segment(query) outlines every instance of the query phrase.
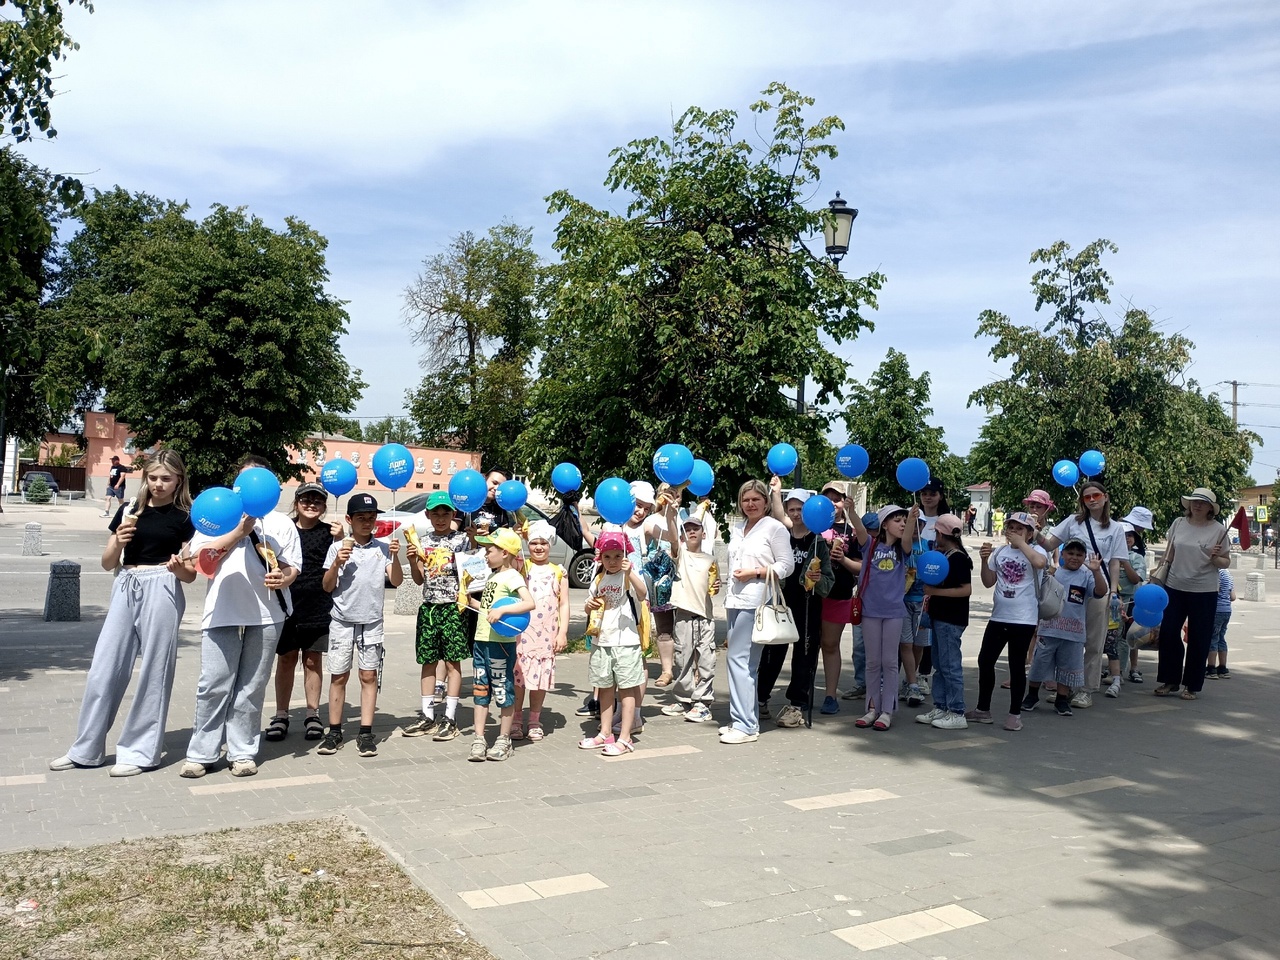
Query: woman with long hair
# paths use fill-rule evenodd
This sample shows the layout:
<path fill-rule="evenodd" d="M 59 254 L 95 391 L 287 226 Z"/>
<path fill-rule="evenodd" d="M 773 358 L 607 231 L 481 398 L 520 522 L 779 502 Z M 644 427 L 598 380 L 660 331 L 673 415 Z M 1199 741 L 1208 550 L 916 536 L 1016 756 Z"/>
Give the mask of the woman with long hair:
<path fill-rule="evenodd" d="M 49 763 L 51 771 L 100 766 L 105 760 L 105 743 L 137 662 L 139 675 L 132 705 L 117 742 L 113 777 L 128 777 L 159 766 L 175 671 L 178 630 L 186 605 L 181 584 L 195 580 L 194 562 L 183 558 L 184 547 L 194 535 L 186 469 L 178 453 L 162 448 L 145 467 L 143 487 L 137 499 L 120 506 L 109 526 L 111 534 L 100 560 L 105 571 L 121 567 L 111 594 L 110 606 L 95 648 L 80 712 L 77 737 L 67 753 Z"/>

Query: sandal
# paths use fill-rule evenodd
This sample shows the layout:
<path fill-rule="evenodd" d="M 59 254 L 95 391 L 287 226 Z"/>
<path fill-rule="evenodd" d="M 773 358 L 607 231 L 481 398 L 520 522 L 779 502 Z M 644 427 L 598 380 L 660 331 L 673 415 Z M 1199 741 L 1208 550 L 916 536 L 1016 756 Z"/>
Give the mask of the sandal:
<path fill-rule="evenodd" d="M 1153 694 L 1158 697 L 1166 697 L 1174 695 L 1178 690 L 1178 685 L 1162 684 L 1153 689 Z"/>
<path fill-rule="evenodd" d="M 525 732 L 522 723 L 518 721 L 514 721 L 511 727 L 510 738 L 513 741 L 525 739 Z"/>
<path fill-rule="evenodd" d="M 663 672 L 654 682 L 655 686 L 660 687 L 666 687 L 671 685 L 674 681 L 673 675 L 668 672 Z"/>
<path fill-rule="evenodd" d="M 276 716 L 271 719 L 265 733 L 265 739 L 269 741 L 280 741 L 284 739 L 287 734 L 290 722 L 289 716 Z"/>
<path fill-rule="evenodd" d="M 607 757 L 618 757 L 634 752 L 634 746 L 630 741 L 619 739 L 612 743 L 606 745 L 601 752 L 601 755 Z"/>
<path fill-rule="evenodd" d="M 1185 689 L 1180 694 L 1180 699 L 1187 701 L 1193 701 L 1198 699 L 1198 694 L 1189 690 Z"/>
<path fill-rule="evenodd" d="M 585 738 L 579 742 L 578 747 L 584 750 L 595 750 L 612 744 L 616 741 L 612 735 L 606 737 L 602 733 L 593 737 Z"/>
<path fill-rule="evenodd" d="M 545 735 L 541 724 L 531 724 L 527 731 L 527 739 L 534 742 L 543 740 Z"/>
<path fill-rule="evenodd" d="M 318 715 L 308 715 L 304 721 L 304 736 L 306 740 L 313 741 L 322 739 L 324 734 L 324 726 Z"/>

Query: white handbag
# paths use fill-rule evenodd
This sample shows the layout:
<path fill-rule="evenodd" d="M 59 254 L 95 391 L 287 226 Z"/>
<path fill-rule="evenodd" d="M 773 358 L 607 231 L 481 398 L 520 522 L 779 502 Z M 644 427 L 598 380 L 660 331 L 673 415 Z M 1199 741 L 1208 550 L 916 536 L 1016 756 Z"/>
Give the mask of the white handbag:
<path fill-rule="evenodd" d="M 794 643 L 799 639 L 799 633 L 791 610 L 784 601 L 780 582 L 770 566 L 766 578 L 766 600 L 756 611 L 751 638 L 752 643 L 763 645 L 782 645 Z"/>

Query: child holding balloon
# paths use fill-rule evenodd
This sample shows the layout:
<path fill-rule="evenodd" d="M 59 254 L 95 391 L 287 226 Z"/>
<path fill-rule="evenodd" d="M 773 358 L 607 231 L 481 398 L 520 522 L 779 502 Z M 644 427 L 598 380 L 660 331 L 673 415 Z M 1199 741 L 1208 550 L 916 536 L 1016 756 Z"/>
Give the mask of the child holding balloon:
<path fill-rule="evenodd" d="M 398 559 L 399 540 L 393 538 L 388 546 L 372 537 L 379 512 L 375 498 L 363 493 L 352 496 L 347 504 L 347 520 L 352 536 L 329 546 L 322 585 L 333 597 L 329 658 L 331 677 L 329 701 L 329 726 L 317 753 L 332 756 L 343 746 L 342 717 L 345 706 L 347 681 L 354 661 L 358 667 L 360 686 L 360 724 L 356 743 L 360 757 L 376 756 L 376 741 L 372 731 L 378 688 L 378 676 L 384 656 L 383 606 L 384 602 L 384 576 L 394 588 L 402 583 L 403 571 Z"/>
<path fill-rule="evenodd" d="M 565 568 L 550 562 L 550 552 L 557 539 L 554 527 L 544 519 L 530 525 L 528 543 L 530 559 L 524 565 L 525 580 L 536 604 L 529 627 L 518 637 L 515 673 L 515 717 L 512 727 L 512 738 L 517 740 L 525 738 L 536 742 L 545 738 L 540 716 L 547 692 L 554 687 L 556 655 L 567 648 L 570 611 L 569 591 Z M 527 727 L 522 724 L 522 711 L 526 690 L 529 697 L 529 715 Z"/>
<path fill-rule="evenodd" d="M 972 562 L 961 541 L 962 521 L 957 515 L 943 513 L 934 522 L 935 549 L 946 557 L 947 571 L 941 582 L 924 583 L 926 606 L 932 626 L 933 673 L 932 686 L 933 709 L 916 717 L 917 722 L 929 724 L 937 729 L 966 729 L 968 724 L 965 718 L 963 662 L 960 640 L 969 620 L 969 599 L 972 593 Z"/>
<path fill-rule="evenodd" d="M 907 611 L 903 598 L 906 590 L 907 565 L 915 536 L 919 507 L 914 505 L 909 510 L 895 505 L 888 505 L 879 510 L 880 531 L 874 541 L 857 513 L 850 514 L 862 552 L 863 566 L 859 589 L 863 602 L 862 630 L 866 654 L 867 712 L 855 722 L 855 726 L 883 731 L 890 729 L 893 714 L 896 710 L 898 685 L 899 641 Z"/>
<path fill-rule="evenodd" d="M 475 539 L 485 550 L 485 560 L 491 572 L 479 601 L 471 600 L 480 621 L 473 650 L 474 733 L 468 761 L 506 761 L 512 750 L 512 728 L 515 712 L 515 668 L 518 647 L 513 635 L 501 632 L 493 626 L 505 616 L 528 613 L 536 609 L 536 603 L 523 577 L 515 566 L 522 554 L 523 542 L 513 530 L 502 528 Z M 490 705 L 495 702 L 500 711 L 499 733 L 492 747 L 488 746 L 485 731 Z"/>

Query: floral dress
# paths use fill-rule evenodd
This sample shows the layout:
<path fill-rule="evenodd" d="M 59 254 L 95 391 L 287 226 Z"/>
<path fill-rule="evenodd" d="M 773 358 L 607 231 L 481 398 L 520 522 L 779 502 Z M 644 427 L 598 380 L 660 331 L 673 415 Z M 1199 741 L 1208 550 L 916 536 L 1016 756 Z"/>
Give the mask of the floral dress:
<path fill-rule="evenodd" d="M 528 587 L 536 603 L 536 608 L 531 614 L 530 625 L 520 636 L 517 642 L 516 671 L 515 676 L 517 685 L 527 690 L 551 690 L 554 682 L 555 664 L 555 642 L 559 632 L 560 597 L 567 587 L 564 568 L 556 564 L 541 564 L 527 563 L 525 571 Z"/>

